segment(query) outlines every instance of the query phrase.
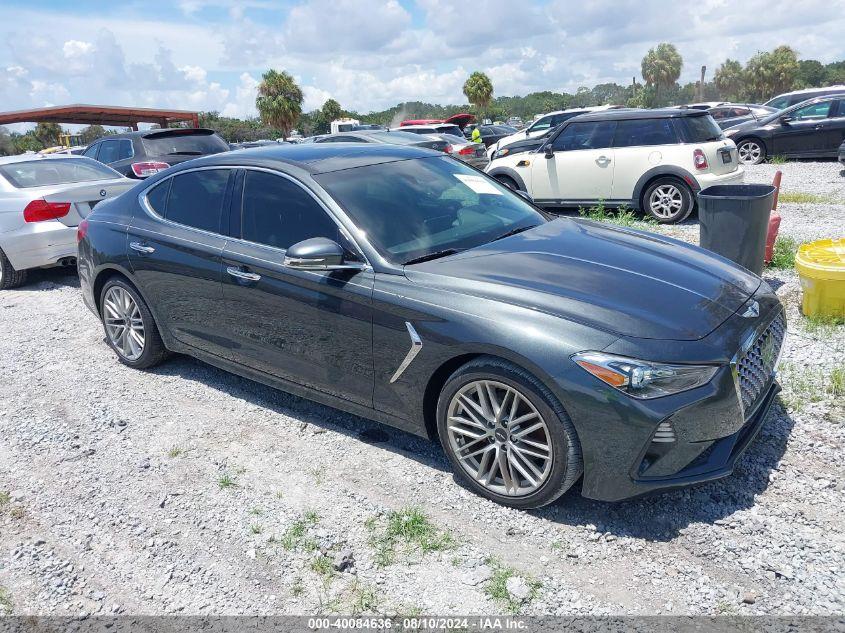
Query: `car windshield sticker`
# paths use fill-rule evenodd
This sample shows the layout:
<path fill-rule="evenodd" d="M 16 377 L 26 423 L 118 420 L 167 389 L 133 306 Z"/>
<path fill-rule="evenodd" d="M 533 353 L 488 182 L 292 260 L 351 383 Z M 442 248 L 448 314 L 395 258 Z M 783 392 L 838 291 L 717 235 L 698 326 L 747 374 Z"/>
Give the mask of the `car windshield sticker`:
<path fill-rule="evenodd" d="M 455 177 L 477 194 L 485 194 L 502 195 L 502 192 L 497 189 L 493 184 L 483 177 L 474 175 L 455 174 Z"/>

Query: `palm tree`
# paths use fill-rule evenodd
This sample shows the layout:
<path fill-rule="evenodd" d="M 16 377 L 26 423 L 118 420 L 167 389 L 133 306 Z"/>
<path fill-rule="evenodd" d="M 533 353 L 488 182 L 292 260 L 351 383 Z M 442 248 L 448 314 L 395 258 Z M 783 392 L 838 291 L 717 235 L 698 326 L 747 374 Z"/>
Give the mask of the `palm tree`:
<path fill-rule="evenodd" d="M 715 84 L 719 94 L 720 99 L 728 101 L 738 101 L 744 93 L 745 79 L 743 68 L 739 61 L 728 59 L 717 68 L 714 77 Z"/>
<path fill-rule="evenodd" d="M 683 59 L 673 44 L 667 43 L 659 43 L 656 48 L 650 49 L 643 59 L 641 65 L 641 69 L 644 80 L 650 85 L 654 87 L 654 105 L 659 104 L 659 93 L 661 87 L 670 87 L 677 81 L 680 76 L 683 63 Z"/>
<path fill-rule="evenodd" d="M 790 46 L 781 45 L 770 52 L 761 52 L 752 57 L 746 65 L 745 75 L 751 97 L 756 100 L 764 100 L 778 94 L 791 90 L 795 85 L 799 69 L 797 54 Z"/>
<path fill-rule="evenodd" d="M 289 136 L 291 130 L 299 119 L 302 109 L 303 93 L 292 77 L 286 71 L 279 72 L 271 69 L 262 75 L 262 80 L 258 87 L 258 94 L 256 98 L 256 106 L 263 122 L 273 127 L 281 129 L 285 138 Z"/>
<path fill-rule="evenodd" d="M 492 83 L 487 75 L 479 71 L 475 71 L 469 77 L 463 85 L 463 93 L 471 104 L 477 108 L 480 120 L 482 111 L 486 109 L 492 101 L 493 91 L 493 87 Z"/>

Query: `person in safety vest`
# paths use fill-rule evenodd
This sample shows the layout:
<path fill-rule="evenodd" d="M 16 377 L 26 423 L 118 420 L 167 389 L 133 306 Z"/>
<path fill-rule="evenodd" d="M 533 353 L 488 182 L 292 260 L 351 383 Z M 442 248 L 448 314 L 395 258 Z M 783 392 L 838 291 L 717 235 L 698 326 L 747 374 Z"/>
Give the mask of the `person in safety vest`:
<path fill-rule="evenodd" d="M 480 128 L 478 126 L 473 129 L 471 136 L 471 140 L 475 143 L 479 143 L 482 142 L 482 137 L 480 132 Z"/>

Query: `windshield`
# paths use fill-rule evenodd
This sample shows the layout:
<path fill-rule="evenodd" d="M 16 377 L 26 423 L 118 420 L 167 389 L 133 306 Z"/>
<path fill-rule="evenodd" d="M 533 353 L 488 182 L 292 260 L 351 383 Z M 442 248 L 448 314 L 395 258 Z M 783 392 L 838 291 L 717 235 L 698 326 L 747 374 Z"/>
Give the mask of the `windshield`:
<path fill-rule="evenodd" d="M 26 188 L 122 178 L 120 174 L 107 166 L 92 159 L 81 157 L 64 159 L 45 159 L 7 164 L 0 166 L 0 172 L 15 188 Z"/>
<path fill-rule="evenodd" d="M 182 154 L 193 155 L 202 155 L 213 154 L 229 150 L 228 144 L 220 137 L 215 134 L 206 132 L 194 133 L 181 133 L 159 135 L 143 138 L 142 142 L 147 156 L 162 156 Z"/>
<path fill-rule="evenodd" d="M 421 258 L 469 249 L 491 241 L 512 231 L 535 226 L 547 221 L 546 217 L 518 195 L 475 170 L 449 158 L 432 157 L 391 162 L 328 173 L 316 176 L 317 180 L 345 210 L 383 257 L 395 264 L 404 264 Z"/>

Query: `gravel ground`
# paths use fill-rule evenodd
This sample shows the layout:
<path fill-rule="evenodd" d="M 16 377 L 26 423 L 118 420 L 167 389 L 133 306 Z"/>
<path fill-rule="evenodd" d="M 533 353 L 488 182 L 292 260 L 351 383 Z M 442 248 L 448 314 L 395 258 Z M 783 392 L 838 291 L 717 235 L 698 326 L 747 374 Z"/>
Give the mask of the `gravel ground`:
<path fill-rule="evenodd" d="M 542 511 L 522 512 L 498 507 L 456 485 L 440 448 L 421 439 L 247 381 L 181 356 L 148 373 L 120 366 L 103 341 L 102 329 L 81 302 L 76 277 L 57 271 L 38 273 L 24 289 L 0 293 L 0 585 L 0 610 L 20 614 L 251 614 L 316 612 L 414 614 L 518 612 L 530 614 L 840 614 L 845 612 L 845 538 L 841 516 L 845 507 L 845 397 L 834 393 L 832 370 L 845 367 L 845 328 L 807 323 L 799 314 L 800 291 L 794 270 L 765 273 L 787 306 L 790 322 L 785 354 L 784 393 L 733 476 L 718 482 L 621 504 L 591 503 L 574 492 Z M 845 236 L 845 182 L 834 163 L 783 164 L 785 190 L 823 194 L 839 204 L 783 204 L 782 232 L 800 239 Z M 411 542 L 387 530 L 391 520 L 411 506 L 423 513 L 400 525 L 413 526 Z M 750 168 L 747 180 L 769 181 L 775 166 Z M 695 221 L 681 227 L 658 229 L 695 241 Z"/>

